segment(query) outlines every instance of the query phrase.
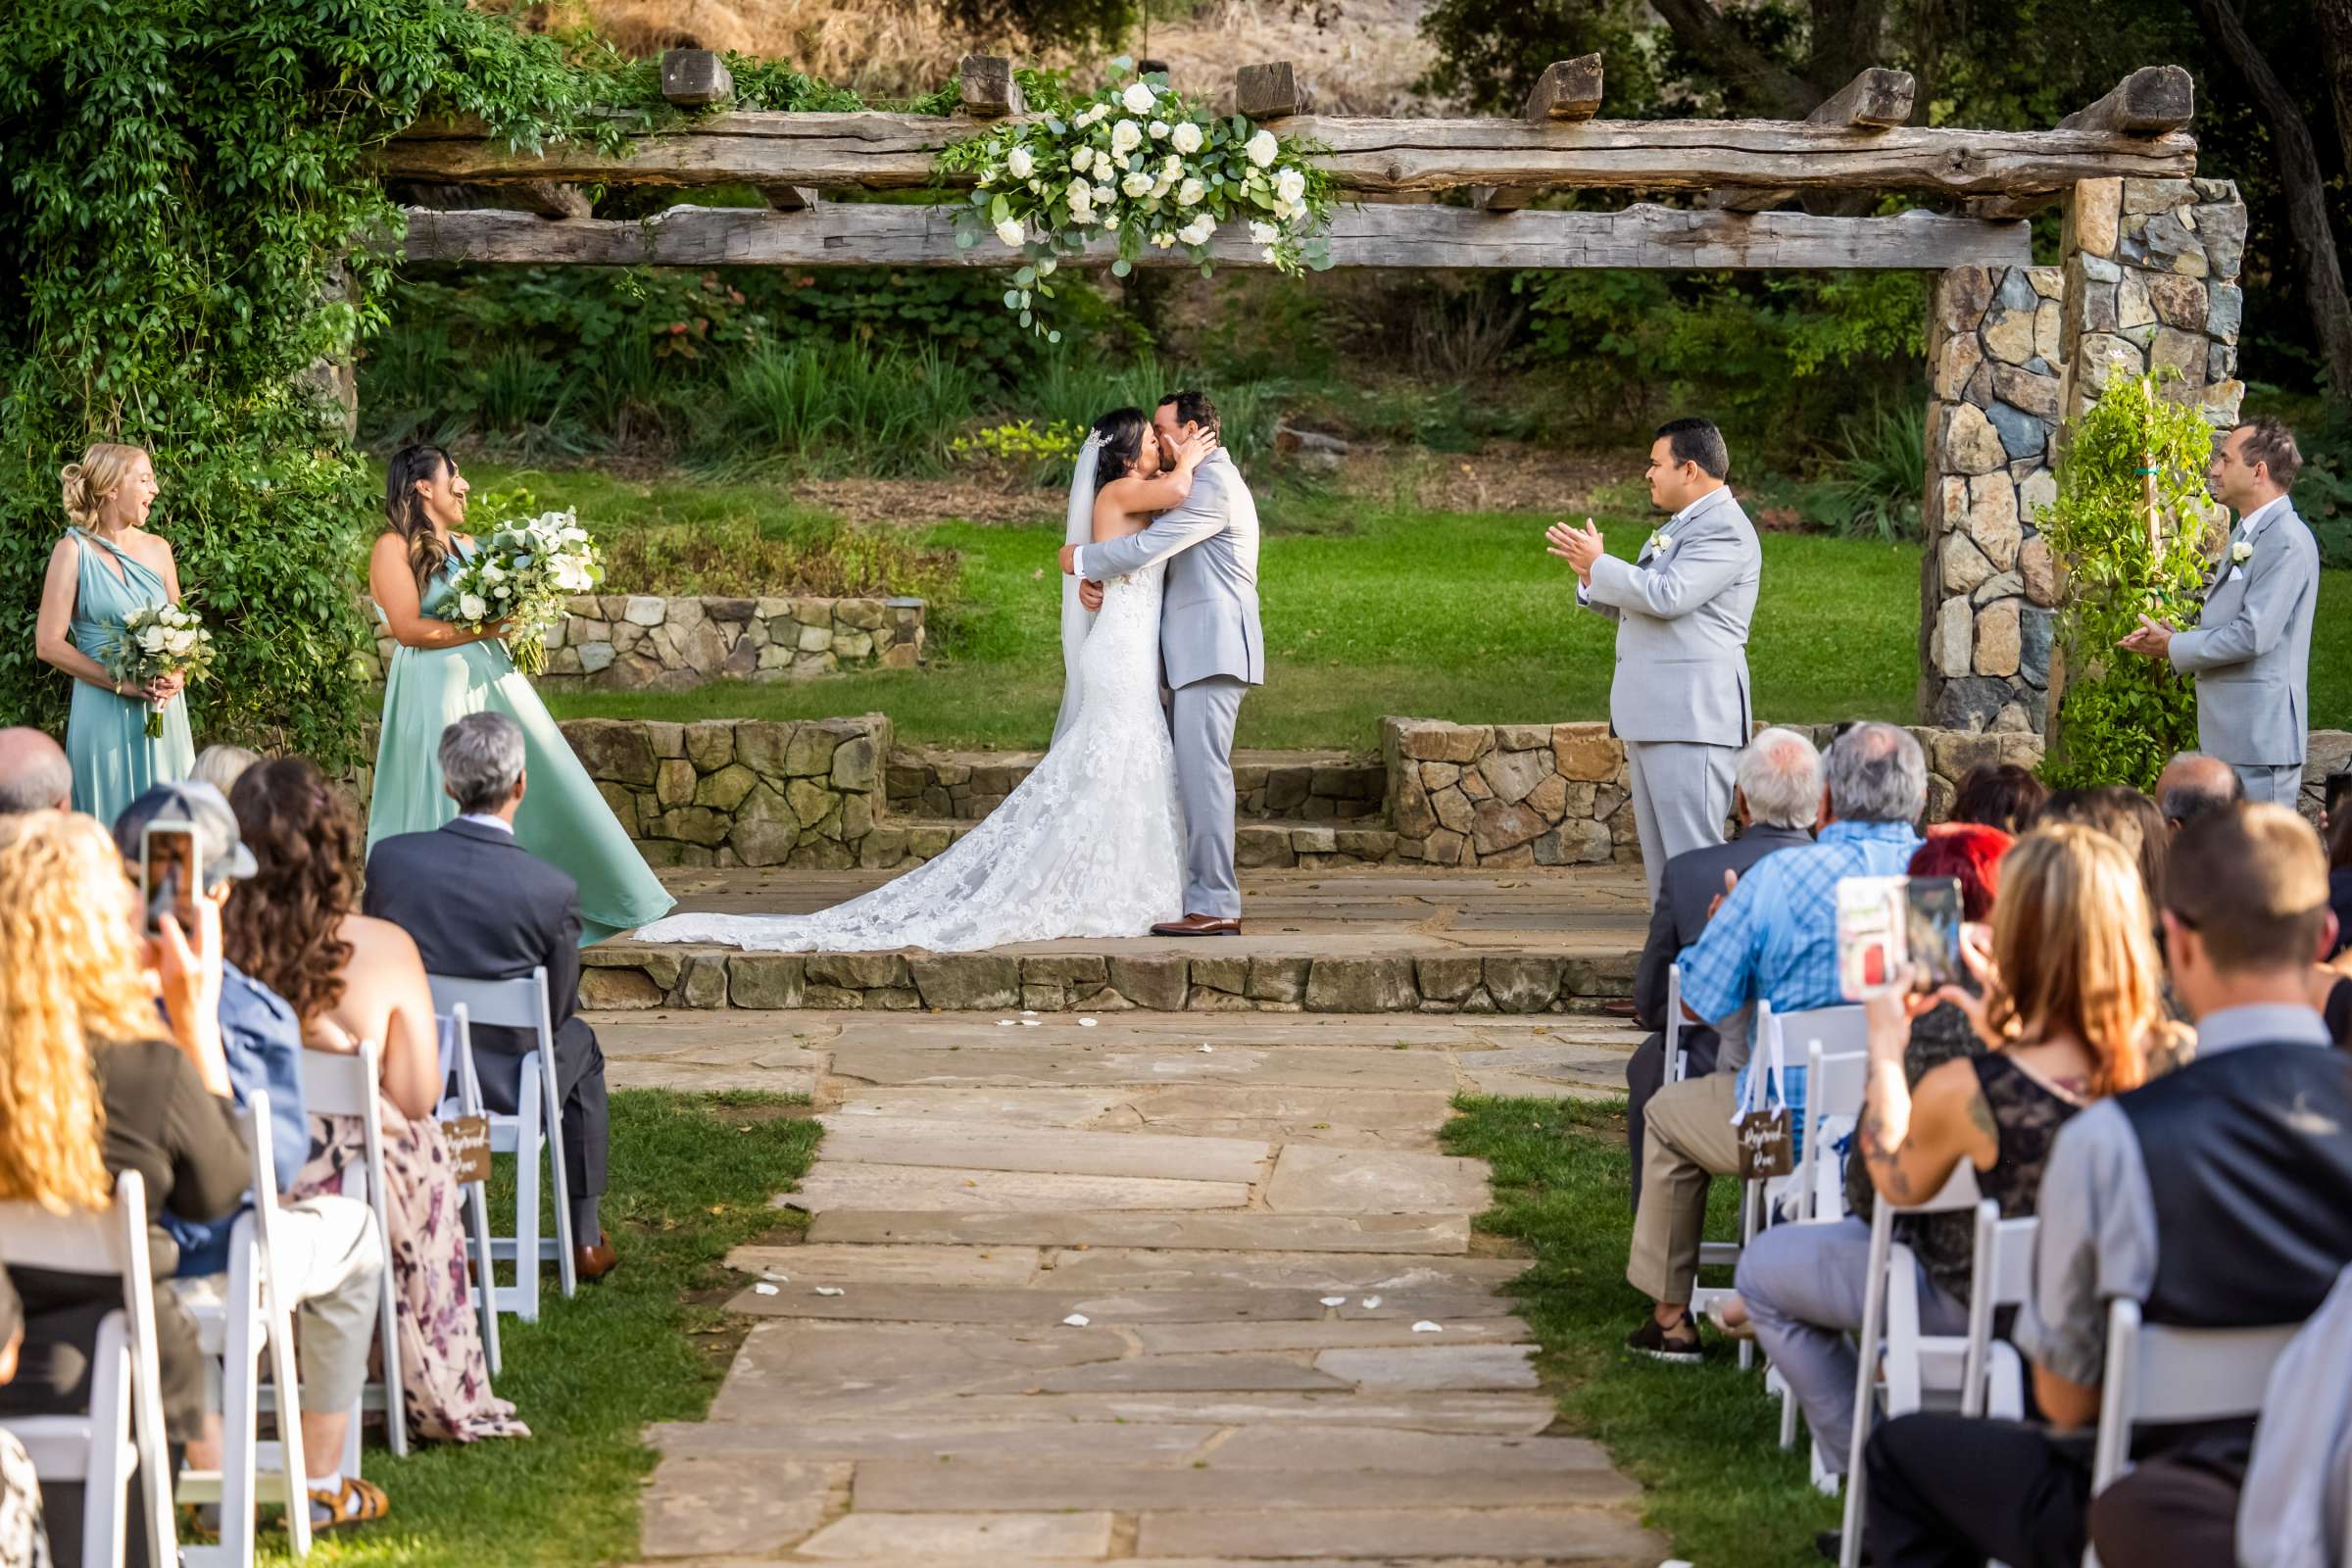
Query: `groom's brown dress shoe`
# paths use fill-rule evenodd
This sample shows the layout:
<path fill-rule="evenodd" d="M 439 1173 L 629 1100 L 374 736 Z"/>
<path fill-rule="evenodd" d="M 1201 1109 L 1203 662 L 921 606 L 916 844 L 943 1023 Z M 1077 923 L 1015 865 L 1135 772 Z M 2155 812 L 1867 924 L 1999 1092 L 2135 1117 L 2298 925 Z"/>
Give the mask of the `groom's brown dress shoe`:
<path fill-rule="evenodd" d="M 601 1231 L 595 1244 L 575 1246 L 573 1252 L 575 1278 L 582 1283 L 590 1283 L 599 1280 L 612 1271 L 618 1264 L 617 1254 L 607 1234 Z"/>
<path fill-rule="evenodd" d="M 1179 937 L 1240 936 L 1242 928 L 1240 919 L 1198 914 L 1188 914 L 1181 920 L 1155 924 L 1151 928 L 1153 935 Z"/>

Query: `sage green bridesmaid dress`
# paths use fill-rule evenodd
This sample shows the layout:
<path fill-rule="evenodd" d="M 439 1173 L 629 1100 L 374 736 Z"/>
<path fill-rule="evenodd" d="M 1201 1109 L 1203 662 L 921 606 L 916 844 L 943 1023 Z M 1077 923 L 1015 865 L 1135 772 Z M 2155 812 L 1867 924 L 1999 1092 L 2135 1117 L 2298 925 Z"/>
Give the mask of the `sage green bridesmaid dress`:
<path fill-rule="evenodd" d="M 105 689 L 74 679 L 66 745 L 73 771 L 72 807 L 110 826 L 128 804 L 157 783 L 184 779 L 193 767 L 194 754 L 184 696 L 174 698 L 164 708 L 163 735 L 153 739 L 145 732 L 151 710 L 143 699 L 119 697 Z M 78 545 L 77 589 L 69 628 L 74 647 L 108 668 L 119 652 L 124 620 L 133 611 L 168 606 L 171 594 L 163 578 L 151 568 L 79 527 L 68 529 Z"/>
<path fill-rule="evenodd" d="M 434 830 L 456 817 L 457 807 L 444 791 L 437 752 L 445 726 L 467 713 L 494 710 L 515 720 L 524 735 L 527 788 L 514 825 L 519 846 L 569 874 L 578 886 L 583 948 L 648 923 L 666 913 L 675 902 L 654 875 L 567 744 L 527 678 L 516 670 L 503 643 L 480 641 L 443 650 L 396 647 L 387 675 L 367 845 L 403 833 Z M 451 599 L 450 578 L 471 552 L 461 540 L 422 597 L 420 612 L 435 619 Z"/>

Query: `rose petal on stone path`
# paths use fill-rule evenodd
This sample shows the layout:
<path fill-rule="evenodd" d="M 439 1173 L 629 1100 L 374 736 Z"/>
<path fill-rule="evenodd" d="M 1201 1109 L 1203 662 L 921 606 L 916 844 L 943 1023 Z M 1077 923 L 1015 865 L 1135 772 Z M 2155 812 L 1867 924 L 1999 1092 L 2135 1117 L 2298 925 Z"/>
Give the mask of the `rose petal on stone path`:
<path fill-rule="evenodd" d="M 1033 1017 L 1024 1017 L 1018 1021 L 1022 1027 L 1041 1027 L 1041 1021 Z"/>
<path fill-rule="evenodd" d="M 998 1027 L 1011 1027 L 1015 1025 L 1016 1020 L 1012 1019 L 1000 1019 L 997 1024 Z"/>
<path fill-rule="evenodd" d="M 1213 1051 L 1209 1043 L 1203 1041 L 1198 1049 L 1200 1054 L 1209 1054 Z"/>
<path fill-rule="evenodd" d="M 814 1294 L 820 1297 L 836 1298 L 844 1296 L 846 1292 L 841 1288 L 820 1286 L 815 1288 Z"/>
<path fill-rule="evenodd" d="M 1098 1020 L 1092 1017 L 1083 1017 L 1077 1020 L 1080 1027 L 1085 1028 L 1093 1028 L 1098 1026 Z"/>
<path fill-rule="evenodd" d="M 1411 1333 L 1443 1333 L 1443 1326 L 1433 1321 L 1422 1320 L 1412 1324 Z"/>
<path fill-rule="evenodd" d="M 754 1286 L 755 1293 L 761 1296 L 772 1297 L 780 1294 L 779 1287 L 773 1284 L 765 1283 L 759 1283 Z"/>
<path fill-rule="evenodd" d="M 1023 1009 L 1019 1015 L 1024 1018 L 1037 1016 L 1036 1009 Z"/>
<path fill-rule="evenodd" d="M 1320 1298 L 1320 1304 L 1329 1307 L 1337 1307 L 1346 1304 L 1347 1299 L 1343 1295 Z"/>
<path fill-rule="evenodd" d="M 1064 1326 L 1078 1327 L 1082 1328 L 1090 1325 L 1091 1320 L 1088 1316 L 1078 1313 L 1073 1313 L 1061 1320 Z"/>
<path fill-rule="evenodd" d="M 1381 1305 L 1383 1298 L 1377 1296 L 1369 1296 L 1362 1298 L 1361 1303 L 1362 1308 L 1367 1310 L 1376 1309 Z"/>

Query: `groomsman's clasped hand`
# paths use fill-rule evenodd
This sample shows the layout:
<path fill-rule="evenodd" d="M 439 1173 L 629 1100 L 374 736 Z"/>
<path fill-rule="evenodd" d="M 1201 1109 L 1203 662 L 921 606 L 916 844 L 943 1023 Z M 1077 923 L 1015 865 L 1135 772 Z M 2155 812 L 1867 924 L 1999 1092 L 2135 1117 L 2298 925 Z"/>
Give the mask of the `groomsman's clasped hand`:
<path fill-rule="evenodd" d="M 1590 584 L 1594 563 L 1604 551 L 1604 539 L 1588 516 L 1582 529 L 1573 528 L 1564 522 L 1554 523 L 1545 533 L 1549 554 L 1570 563 L 1582 583 Z"/>
<path fill-rule="evenodd" d="M 2118 647 L 2123 651 L 2158 659 L 2169 659 L 2171 641 L 2178 629 L 2166 621 L 2152 620 L 2142 614 L 2137 628 L 2120 641 Z"/>

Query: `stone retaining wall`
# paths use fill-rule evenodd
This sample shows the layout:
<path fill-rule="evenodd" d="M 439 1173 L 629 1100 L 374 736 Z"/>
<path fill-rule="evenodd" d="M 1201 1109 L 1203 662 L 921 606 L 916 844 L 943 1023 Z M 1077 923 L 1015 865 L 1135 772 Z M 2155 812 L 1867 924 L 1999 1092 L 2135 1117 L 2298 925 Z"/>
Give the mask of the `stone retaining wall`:
<path fill-rule="evenodd" d="M 747 954 L 724 950 L 612 945 L 582 952 L 581 1005 L 601 1009 L 816 1008 L 1117 1011 L 1138 1008 L 1164 1011 L 1524 1013 L 1571 1010 L 1581 1000 L 1623 995 L 1631 984 L 1631 955 L 1605 960 L 1561 956 L 1452 954 L 1443 956 L 1235 956 L 1056 955 Z"/>
<path fill-rule="evenodd" d="M 925 601 L 912 598 L 745 598 L 582 595 L 569 600 L 569 613 L 550 633 L 548 665 L 540 684 L 604 689 L 683 689 L 725 678 L 760 682 L 803 679 L 843 670 L 915 667 L 925 641 Z M 377 637 L 378 672 L 389 662 L 394 646 L 388 636 Z"/>
<path fill-rule="evenodd" d="M 1386 774 L 1379 760 L 1347 754 L 1255 753 L 1243 751 L 1233 757 L 1238 814 L 1242 819 L 1349 822 L 1375 820 L 1382 815 Z M 894 813 L 907 817 L 968 821 L 982 818 L 1026 778 L 1043 754 L 982 751 L 948 752 L 906 748 L 892 754 L 888 777 L 888 805 Z"/>

